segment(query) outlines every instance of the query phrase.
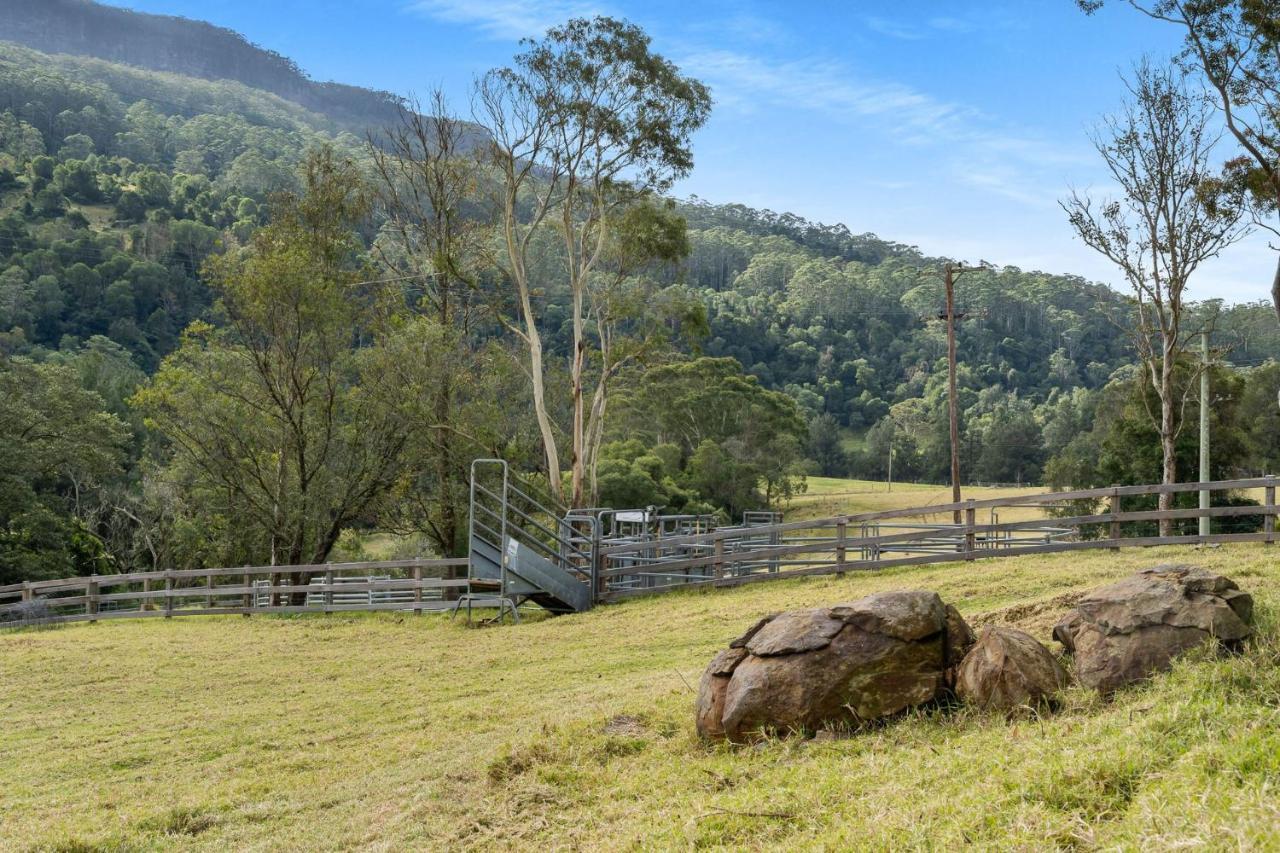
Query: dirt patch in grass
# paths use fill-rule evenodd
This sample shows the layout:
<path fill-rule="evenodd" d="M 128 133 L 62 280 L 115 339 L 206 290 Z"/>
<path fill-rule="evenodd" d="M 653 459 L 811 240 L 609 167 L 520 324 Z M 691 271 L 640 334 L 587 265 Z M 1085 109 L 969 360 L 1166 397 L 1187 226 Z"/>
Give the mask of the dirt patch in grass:
<path fill-rule="evenodd" d="M 1034 635 L 1046 638 L 1050 636 L 1053 628 L 1071 609 L 1075 607 L 1083 596 L 1084 592 L 1067 592 L 1039 601 L 1021 603 L 977 615 L 967 619 L 975 630 L 984 625 L 993 624 L 1015 627 Z"/>
<path fill-rule="evenodd" d="M 168 836 L 197 836 L 215 827 L 219 822 L 218 816 L 198 808 L 176 807 L 162 814 L 141 822 L 141 828 L 149 832 L 153 832 Z"/>
<path fill-rule="evenodd" d="M 636 716 L 627 714 L 620 714 L 609 719 L 602 729 L 605 735 L 641 737 L 647 733 L 648 729 L 643 720 Z"/>

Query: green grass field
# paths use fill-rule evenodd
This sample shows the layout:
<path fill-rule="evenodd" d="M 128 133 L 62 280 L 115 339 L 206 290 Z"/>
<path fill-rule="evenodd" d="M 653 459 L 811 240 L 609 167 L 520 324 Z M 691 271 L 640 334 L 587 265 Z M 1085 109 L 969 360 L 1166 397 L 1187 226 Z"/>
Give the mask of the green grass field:
<path fill-rule="evenodd" d="M 953 849 L 966 843 L 990 849 L 1277 849 L 1280 823 L 1280 573 L 1274 549 L 1234 546 L 1200 552 L 1187 548 L 1011 559 L 759 584 L 732 590 L 680 593 L 517 626 L 470 628 L 435 616 L 224 617 L 114 622 L 0 635 L 0 850 L 586 848 Z M 1172 673 L 1106 701 L 1076 687 L 1055 715 L 1011 720 L 969 711 L 923 710 L 845 740 L 784 739 L 741 748 L 703 745 L 692 732 L 693 687 L 710 655 L 763 612 L 850 599 L 881 589 L 935 588 L 974 624 L 1016 623 L 1044 639 L 1074 593 L 1159 561 L 1190 559 L 1231 575 L 1257 598 L 1261 635 L 1241 657 L 1186 659 Z"/>
<path fill-rule="evenodd" d="M 879 511 L 951 503 L 950 485 L 897 483 L 890 487 L 886 482 L 819 477 L 808 477 L 806 493 L 796 496 L 785 508 L 785 520 L 805 520 Z M 1001 488 L 965 486 L 962 492 L 963 499 L 984 500 L 1048 492 L 1047 487 Z M 1039 517 L 1040 511 L 1033 508 L 1019 508 L 1002 511 L 1001 518 L 1005 521 Z"/>

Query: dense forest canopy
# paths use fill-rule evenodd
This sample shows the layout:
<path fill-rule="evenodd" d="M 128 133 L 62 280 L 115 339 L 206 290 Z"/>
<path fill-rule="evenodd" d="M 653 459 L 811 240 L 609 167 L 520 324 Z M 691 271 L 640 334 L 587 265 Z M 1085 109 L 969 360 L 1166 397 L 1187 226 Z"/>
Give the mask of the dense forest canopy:
<path fill-rule="evenodd" d="M 511 317 L 522 315 L 492 258 L 501 251 L 487 207 L 504 183 L 500 169 L 472 158 L 475 128 L 467 116 L 450 146 L 441 144 L 442 122 L 418 123 L 417 172 L 386 168 L 402 113 L 390 96 L 312 83 L 289 61 L 207 25 L 63 0 L 51 3 L 0 2 L 0 26 L 28 47 L 0 41 L 0 376 L 10 390 L 2 406 L 6 464 L 0 467 L 0 581 L 135 565 L 212 565 L 272 558 L 323 560 L 351 531 L 375 527 L 419 535 L 432 551 L 457 551 L 466 466 L 472 455 L 504 456 L 529 472 L 547 470 Z M 565 441 L 573 418 L 573 352 L 586 351 L 585 368 L 608 373 L 609 414 L 600 416 L 585 486 L 599 502 L 726 514 L 785 501 L 813 474 L 884 478 L 892 452 L 895 478 L 940 481 L 947 476 L 946 358 L 939 259 L 908 246 L 794 215 L 652 195 L 624 200 L 634 252 L 613 242 L 577 292 L 566 278 L 564 250 L 550 232 L 530 231 L 528 300 L 546 355 L 547 407 L 553 441 Z M 962 475 L 968 481 L 1090 486 L 1155 480 L 1160 465 L 1141 448 L 1143 389 L 1126 333 L 1131 303 L 1115 290 L 1072 276 L 992 266 L 963 276 L 958 295 Z M 1222 473 L 1270 471 L 1280 466 L 1280 435 L 1273 426 L 1280 336 L 1270 305 L 1194 304 L 1187 328 L 1209 327 L 1220 358 L 1214 427 L 1229 438 L 1215 463 Z M 308 351 L 279 352 L 265 335 L 287 303 L 316 310 Z M 448 191 L 426 207 L 450 216 L 407 218 L 392 202 L 417 179 Z M 312 228 L 303 213 L 342 182 L 347 218 Z M 324 384 L 327 393 L 266 394 L 285 363 Z M 353 288 L 324 307 L 272 283 L 306 280 Z M 511 195 L 515 220 L 526 225 L 543 171 Z M 70 412 L 82 425 L 71 443 L 38 427 Z M 312 412 L 291 439 L 276 428 L 296 412 Z M 284 448 L 302 445 L 331 455 L 287 460 Z M 289 247 L 328 233 L 308 257 Z M 119 52 L 93 50 L 119 28 Z M 1178 446 L 1190 471 L 1189 429 Z M 314 259 L 332 249 L 334 262 L 317 270 Z M 347 495 L 338 484 L 356 482 L 368 490 Z M 310 497 L 294 506 L 272 491 Z"/>

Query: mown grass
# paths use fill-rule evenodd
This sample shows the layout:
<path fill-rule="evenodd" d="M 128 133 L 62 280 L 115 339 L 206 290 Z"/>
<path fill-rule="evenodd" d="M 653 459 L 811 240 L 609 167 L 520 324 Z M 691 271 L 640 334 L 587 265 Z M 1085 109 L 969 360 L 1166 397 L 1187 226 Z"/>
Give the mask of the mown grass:
<path fill-rule="evenodd" d="M 0 636 L 0 849 L 253 849 L 592 848 L 952 849 L 965 843 L 992 849 L 1276 848 L 1280 816 L 1280 572 L 1272 549 L 1237 546 L 1212 550 L 1170 549 L 1015 559 L 769 583 L 709 593 L 681 593 L 513 627 L 471 628 L 436 617 L 203 618 L 106 623 Z M 692 733 L 692 688 L 709 656 L 760 613 L 837 601 L 888 588 L 933 587 L 976 624 L 1017 623 L 1043 638 L 1077 592 L 1155 562 L 1192 559 L 1233 576 L 1258 598 L 1261 635 L 1242 656 L 1187 658 L 1170 674 L 1106 701 L 1074 688 L 1056 715 L 1011 719 L 963 710 L 926 709 L 850 738 L 817 740 L 783 739 L 741 748 L 702 745 Z"/>

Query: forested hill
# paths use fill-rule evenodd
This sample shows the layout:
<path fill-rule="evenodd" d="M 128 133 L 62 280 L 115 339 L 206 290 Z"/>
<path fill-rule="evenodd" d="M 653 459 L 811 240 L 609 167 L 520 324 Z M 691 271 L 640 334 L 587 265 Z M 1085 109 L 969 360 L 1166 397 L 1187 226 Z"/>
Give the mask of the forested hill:
<path fill-rule="evenodd" d="M 205 22 L 176 17 L 147 14 L 99 4 L 90 0 L 0 0 L 0 38 L 32 47 L 44 52 L 89 56 L 153 70 L 171 72 L 209 80 L 232 80 L 282 97 L 322 114 L 360 133 L 368 126 L 381 126 L 394 118 L 401 99 L 389 93 L 336 83 L 312 81 L 291 59 L 253 44 L 238 33 Z"/>
<path fill-rule="evenodd" d="M 226 32 L 211 40 L 228 47 L 221 59 L 183 59 L 187 39 L 206 25 L 172 19 L 94 17 L 116 11 L 88 3 L 0 0 L 0 28 L 64 51 L 98 30 L 111 42 L 112 21 L 152 20 L 154 41 L 140 55 L 190 74 L 0 42 L 0 581 L 90 573 L 114 565 L 235 565 L 268 559 L 275 512 L 247 526 L 240 493 L 213 485 L 177 433 L 188 426 L 233 426 L 219 472 L 258 477 L 263 459 L 283 460 L 273 420 L 253 420 L 258 451 L 242 453 L 241 398 L 202 391 L 196 375 L 253 341 L 282 339 L 245 330 L 225 299 L 259 259 L 303 239 L 288 211 L 319 174 L 349 178 L 354 197 L 376 193 L 380 178 L 364 133 L 389 124 L 392 100 L 365 93 L 359 109 L 333 110 L 294 66 Z M 657 506 L 736 517 L 743 509 L 779 505 L 811 474 L 884 478 L 891 458 L 894 478 L 941 482 L 949 475 L 946 338 L 938 257 L 873 235 L 784 213 L 691 199 L 655 216 L 677 235 L 664 262 L 643 267 L 609 305 L 629 360 L 612 381 L 608 420 L 600 422 L 597 506 Z M 487 309 L 443 322 L 425 313 L 425 288 L 395 265 L 403 245 L 385 201 L 346 220 L 337 241 L 361 286 L 393 282 L 394 323 L 351 319 L 384 298 L 329 302 L 308 331 L 335 335 L 333 368 L 347 404 L 324 407 L 336 435 L 413 437 L 389 459 L 366 504 L 341 509 L 347 530 L 406 529 L 425 535 L 434 553 L 459 552 L 469 459 L 499 454 L 526 472 L 545 463 L 519 349 Z M 1089 486 L 1152 481 L 1160 476 L 1158 447 L 1123 325 L 1132 312 L 1122 294 L 1074 276 L 999 267 L 968 271 L 957 281 L 961 476 L 964 480 Z M 1268 305 L 1227 307 L 1217 322 L 1215 343 L 1246 371 L 1218 368 L 1214 377 L 1215 476 L 1280 469 L 1280 363 L 1280 330 Z M 547 353 L 551 415 L 568 422 L 568 382 L 575 327 L 563 262 L 547 242 L 531 260 L 536 323 Z M 507 297 L 502 272 L 489 263 L 492 211 L 481 187 L 493 177 L 480 167 L 458 209 L 478 212 L 465 274 L 488 306 Z M 286 252 L 270 286 L 245 290 L 269 300 L 289 296 L 288 281 L 316 282 L 305 252 Z M 368 427 L 369 418 L 455 425 L 462 444 L 439 450 L 435 430 Z M 1184 429 L 1178 449 L 1180 470 L 1195 471 L 1196 430 Z M 330 531 L 310 560 L 323 563 L 340 533 L 331 520 L 306 527 Z M 315 507 L 285 471 L 270 490 Z M 382 458 L 362 444 L 340 452 L 342 463 Z M 263 387 L 237 372 L 253 400 Z M 204 412 L 189 423 L 156 418 Z M 606 331 L 585 342 L 598 356 Z M 389 366 L 418 370 L 405 383 Z"/>
<path fill-rule="evenodd" d="M 326 141 L 358 160 L 367 160 L 362 133 L 274 93 L 229 80 L 210 81 L 87 57 L 45 53 L 0 41 L 0 346 L 10 353 L 76 348 L 97 335 L 112 339 L 146 371 L 153 370 L 191 320 L 207 317 L 211 300 L 198 272 L 207 256 L 244 243 L 265 220 L 265 203 L 272 190 L 297 187 L 297 169 L 307 149 Z M 666 276 L 695 292 L 707 307 L 710 334 L 699 346 L 706 355 L 734 357 L 766 387 L 787 392 L 810 419 L 839 433 L 846 449 L 871 440 L 864 456 L 824 452 L 823 471 L 876 475 L 885 458 L 873 427 L 891 431 L 902 443 L 899 474 L 929 478 L 945 474 L 944 433 L 937 436 L 945 365 L 938 261 L 911 247 L 798 216 L 692 199 L 678 206 L 688 223 L 691 254 Z M 967 439 L 976 446 L 996 440 L 983 420 L 1009 416 L 1021 432 L 1040 434 L 1050 400 L 1077 388 L 1099 389 L 1132 357 L 1114 320 L 1123 298 L 1107 288 L 1073 277 L 1005 268 L 969 273 L 959 283 L 959 305 L 968 314 L 959 331 Z M 1233 347 L 1232 357 L 1252 364 L 1280 353 L 1280 333 L 1263 305 L 1233 308 L 1219 325 L 1219 344 Z M 983 480 L 1035 479 L 1054 448 L 1033 447 L 1031 453 L 994 456 L 972 471 Z M 49 7 L 91 16 L 118 10 L 60 0 Z M 156 55 L 182 54 L 181 41 L 158 39 Z M 251 56 L 264 56 L 234 34 L 223 34 Z M 549 330 L 551 346 L 568 346 Z M 11 16 L 19 3 L 0 0 Z M 207 26 L 178 20 L 173 26 Z"/>

